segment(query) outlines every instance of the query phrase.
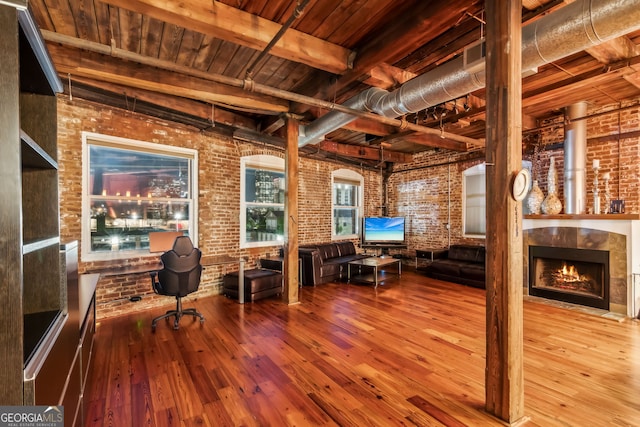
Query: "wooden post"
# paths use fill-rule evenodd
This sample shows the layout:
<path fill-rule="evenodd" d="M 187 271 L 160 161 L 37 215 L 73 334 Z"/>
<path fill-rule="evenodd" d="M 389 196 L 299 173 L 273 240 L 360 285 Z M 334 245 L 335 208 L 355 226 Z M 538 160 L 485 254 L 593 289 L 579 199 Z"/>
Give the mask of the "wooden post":
<path fill-rule="evenodd" d="M 522 204 L 511 197 L 511 188 L 514 174 L 521 169 L 522 151 L 521 137 L 522 133 L 521 20 L 522 0 L 487 0 L 485 4 L 487 21 L 486 56 L 487 127 L 486 140 L 486 202 L 487 206 L 486 235 L 487 258 L 486 279 L 486 335 L 485 408 L 489 413 L 511 424 L 522 420 L 524 408 L 523 369 L 523 320 L 522 309 L 523 287 Z"/>
<path fill-rule="evenodd" d="M 285 165 L 286 187 L 285 219 L 286 223 L 285 236 L 285 248 L 283 272 L 285 280 L 285 287 L 284 291 L 286 300 L 288 304 L 295 304 L 299 302 L 298 283 L 299 272 L 298 251 L 298 193 L 299 171 L 299 160 L 298 145 L 299 125 L 297 120 L 291 117 L 286 117 L 286 156 Z"/>

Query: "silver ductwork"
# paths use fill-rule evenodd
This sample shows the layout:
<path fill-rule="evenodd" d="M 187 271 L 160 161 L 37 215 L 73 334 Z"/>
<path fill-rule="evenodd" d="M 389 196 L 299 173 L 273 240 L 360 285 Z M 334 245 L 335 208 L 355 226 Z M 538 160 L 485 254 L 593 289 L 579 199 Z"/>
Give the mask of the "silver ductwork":
<path fill-rule="evenodd" d="M 573 121 L 573 119 L 586 117 L 587 113 L 587 102 L 580 102 L 567 107 L 565 114 L 567 121 L 565 128 L 564 153 L 564 209 L 566 214 L 580 214 L 585 213 L 587 204 L 586 185 L 586 163 L 587 141 L 587 124 L 586 120 L 581 120 Z"/>
<path fill-rule="evenodd" d="M 640 0 L 578 0 L 524 27 L 522 35 L 522 71 L 527 72 L 546 64 L 631 32 L 640 29 Z M 466 95 L 485 86 L 485 70 L 469 73 L 463 66 L 463 59 L 461 56 L 409 81 L 393 92 L 372 88 L 348 100 L 345 105 L 351 108 L 374 112 L 380 115 L 393 118 L 409 113 L 413 113 Z M 321 141 L 326 134 L 355 120 L 353 115 L 335 111 L 327 114 L 308 125 L 300 127 L 299 146 Z"/>

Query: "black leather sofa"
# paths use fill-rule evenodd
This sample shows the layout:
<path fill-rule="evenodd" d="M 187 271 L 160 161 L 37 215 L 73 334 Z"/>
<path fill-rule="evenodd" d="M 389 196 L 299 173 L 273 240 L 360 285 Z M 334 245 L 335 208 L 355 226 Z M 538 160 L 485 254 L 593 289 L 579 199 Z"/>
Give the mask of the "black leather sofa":
<path fill-rule="evenodd" d="M 425 272 L 427 276 L 442 280 L 458 283 L 474 287 L 485 289 L 485 274 L 486 252 L 484 246 L 464 245 L 451 245 L 449 249 L 445 251 L 442 258 L 434 260 L 425 267 L 419 269 Z"/>
<path fill-rule="evenodd" d="M 302 264 L 302 285 L 307 286 L 314 286 L 320 284 L 338 280 L 346 276 L 347 266 L 349 261 L 370 257 L 367 255 L 356 253 L 356 249 L 354 243 L 350 241 L 343 242 L 337 242 L 308 245 L 299 246 L 299 254 Z"/>

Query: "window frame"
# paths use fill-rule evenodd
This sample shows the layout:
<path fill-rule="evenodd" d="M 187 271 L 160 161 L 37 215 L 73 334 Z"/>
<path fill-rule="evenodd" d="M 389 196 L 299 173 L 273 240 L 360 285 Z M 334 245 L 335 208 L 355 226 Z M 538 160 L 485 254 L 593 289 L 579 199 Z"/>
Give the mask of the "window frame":
<path fill-rule="evenodd" d="M 285 174 L 285 162 L 283 158 L 267 154 L 259 154 L 240 157 L 240 164 L 240 249 L 264 247 L 280 246 L 284 244 L 284 234 L 286 234 L 286 224 L 282 240 L 275 240 L 248 242 L 246 230 L 247 218 L 246 219 L 247 206 L 257 205 L 257 203 L 247 203 L 246 198 L 246 168 L 268 170 Z M 281 204 L 271 203 L 268 205 L 277 206 L 282 206 L 282 210 L 286 212 L 286 202 Z"/>
<path fill-rule="evenodd" d="M 462 236 L 466 238 L 486 238 L 486 214 L 487 210 L 486 201 L 486 164 L 483 162 L 466 169 L 462 172 Z M 468 202 L 467 185 L 467 178 L 472 176 L 482 176 L 484 187 L 484 193 L 473 193 L 473 197 L 478 197 L 482 196 L 484 201 L 484 216 L 482 220 L 483 226 L 484 224 L 485 233 L 469 232 L 467 230 L 467 206 Z"/>
<path fill-rule="evenodd" d="M 97 133 L 82 131 L 82 194 L 81 231 L 81 256 L 83 261 L 101 261 L 118 260 L 149 255 L 150 253 L 148 249 L 123 250 L 114 252 L 108 251 L 91 251 L 91 202 L 92 198 L 89 192 L 89 184 L 91 169 L 89 151 L 90 146 L 94 145 L 169 156 L 185 158 L 191 161 L 189 176 L 190 198 L 182 199 L 190 205 L 189 234 L 194 246 L 198 246 L 198 225 L 199 221 L 198 198 L 198 150 L 167 145 Z"/>
<path fill-rule="evenodd" d="M 338 169 L 331 172 L 331 240 L 347 240 L 358 239 L 360 236 L 361 222 L 363 215 L 364 193 L 364 179 L 362 175 L 350 169 Z M 335 228 L 336 222 L 335 213 L 336 209 L 356 209 L 356 224 L 355 233 L 347 235 L 338 235 Z M 336 184 L 340 183 L 356 184 L 358 186 L 357 193 L 357 205 L 344 206 L 335 204 L 336 196 Z"/>

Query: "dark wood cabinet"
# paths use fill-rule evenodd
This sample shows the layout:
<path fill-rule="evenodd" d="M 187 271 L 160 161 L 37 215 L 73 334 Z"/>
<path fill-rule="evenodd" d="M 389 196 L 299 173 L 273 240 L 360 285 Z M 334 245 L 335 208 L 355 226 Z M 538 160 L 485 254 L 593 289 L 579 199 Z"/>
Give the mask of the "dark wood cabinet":
<path fill-rule="evenodd" d="M 0 251 L 4 254 L 0 260 L 0 299 L 4 307 L 0 312 L 0 359 L 3 365 L 0 371 L 0 405 L 58 405 L 64 402 L 78 402 L 81 395 L 80 357 L 80 321 L 75 307 L 75 319 L 70 313 L 66 274 L 62 274 L 59 229 L 58 167 L 57 160 L 57 94 L 63 90 L 26 0 L 4 0 L 0 5 L 0 119 L 0 179 L 2 183 L 0 193 Z M 74 414 L 72 409 L 69 424 L 73 423 Z M 76 373 L 78 381 L 69 381 Z"/>

